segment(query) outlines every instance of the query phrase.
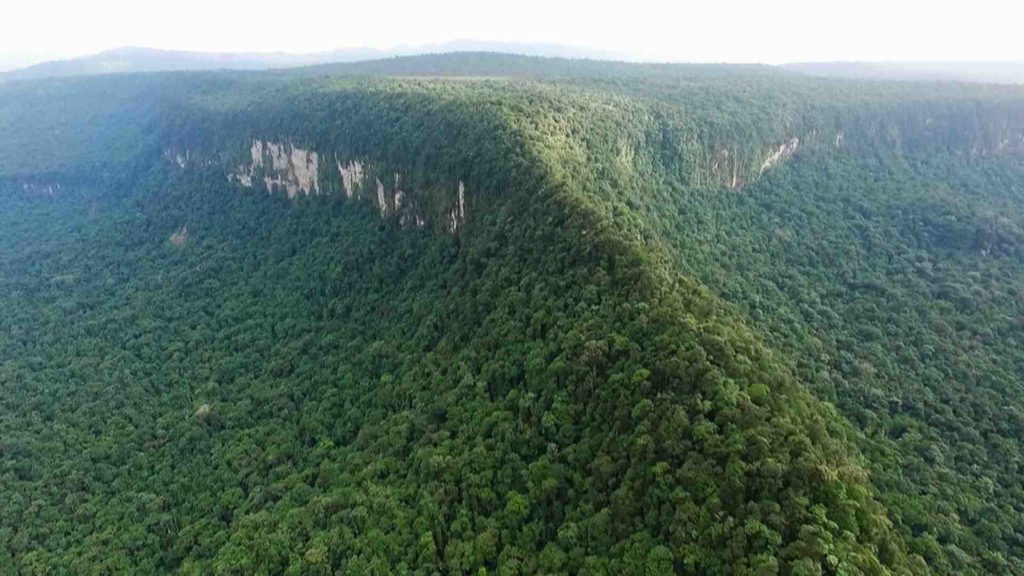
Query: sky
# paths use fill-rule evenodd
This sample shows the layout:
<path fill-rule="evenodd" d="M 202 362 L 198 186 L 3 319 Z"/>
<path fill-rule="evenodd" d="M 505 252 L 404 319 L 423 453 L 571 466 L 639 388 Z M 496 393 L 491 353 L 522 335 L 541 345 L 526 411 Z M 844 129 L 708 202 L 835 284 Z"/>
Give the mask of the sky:
<path fill-rule="evenodd" d="M 387 48 L 435 44 L 458 39 L 532 43 L 554 43 L 628 54 L 637 59 L 695 62 L 906 61 L 1024 60 L 1024 40 L 1019 31 L 1024 18 L 1024 1 L 1002 0 L 739 0 L 667 1 L 635 0 L 604 1 L 548 0 L 278 0 L 270 2 L 259 0 L 4 0 L 0 25 L 0 61 L 25 63 L 38 60 L 85 55 L 120 46 L 219 52 L 309 52 L 358 47 Z"/>

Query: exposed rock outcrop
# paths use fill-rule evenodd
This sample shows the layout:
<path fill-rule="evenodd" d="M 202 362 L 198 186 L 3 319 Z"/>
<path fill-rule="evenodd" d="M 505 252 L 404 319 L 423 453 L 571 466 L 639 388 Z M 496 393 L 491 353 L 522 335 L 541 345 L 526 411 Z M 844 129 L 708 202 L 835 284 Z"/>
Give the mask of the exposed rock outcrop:
<path fill-rule="evenodd" d="M 301 148 L 290 143 L 256 140 L 252 141 L 247 162 L 240 165 L 228 176 L 229 181 L 236 182 L 245 187 L 253 187 L 258 180 L 262 179 L 268 193 L 284 190 L 290 199 L 300 195 L 319 194 L 323 190 L 341 190 L 348 199 L 362 198 L 369 168 L 360 160 L 343 161 L 335 156 L 334 161 L 338 171 L 338 180 L 330 181 L 329 175 L 320 171 L 321 155 L 317 151 Z M 391 186 L 386 185 L 378 176 L 371 179 L 375 185 L 372 198 L 382 217 L 397 214 L 402 216 L 406 209 L 416 209 L 415 203 L 408 200 L 416 193 L 402 189 L 402 173 L 393 173 Z M 459 193 L 452 213 L 459 222 L 465 218 L 465 197 L 464 184 L 460 183 Z M 403 221 L 426 223 L 426 214 L 414 214 L 403 217 Z"/>
<path fill-rule="evenodd" d="M 164 150 L 164 157 L 169 161 L 175 164 L 180 168 L 183 169 L 187 167 L 191 158 L 191 154 L 190 150 L 186 149 L 183 152 L 178 150 L 168 148 Z"/>
<path fill-rule="evenodd" d="M 255 179 L 261 175 L 268 193 L 278 190 L 284 190 L 290 199 L 302 194 L 319 193 L 319 156 L 317 152 L 297 147 L 290 143 L 283 143 L 271 141 L 253 140 L 250 150 L 250 163 L 239 166 L 235 172 L 229 175 L 229 180 L 236 180 L 245 187 L 252 187 Z"/>
<path fill-rule="evenodd" d="M 31 193 L 45 194 L 52 196 L 63 188 L 60 182 L 23 182 L 21 185 L 23 191 Z"/>
<path fill-rule="evenodd" d="M 180 229 L 171 235 L 169 239 L 172 245 L 179 247 L 184 245 L 188 241 L 189 237 L 189 233 L 187 225 L 183 225 Z"/>
<path fill-rule="evenodd" d="M 372 204 L 383 218 L 395 217 L 401 226 L 423 228 L 435 223 L 439 229 L 454 234 L 467 217 L 467 196 L 465 183 L 461 179 L 451 193 L 429 193 L 410 184 L 403 173 L 393 172 L 385 178 L 370 164 L 363 160 L 342 158 L 337 155 L 299 147 L 289 142 L 254 139 L 248 147 L 245 160 L 227 175 L 228 180 L 247 188 L 254 188 L 261 179 L 268 193 L 285 192 L 290 199 L 303 195 L 337 192 L 343 194 L 346 199 L 364 201 Z M 323 158 L 332 158 L 337 171 L 321 169 L 320 163 Z M 177 164 L 177 155 L 168 152 L 164 155 Z M 438 197 L 448 199 L 440 205 L 448 207 L 438 210 Z M 192 161 L 188 156 L 186 166 Z"/>
<path fill-rule="evenodd" d="M 764 172 L 773 166 L 791 157 L 796 151 L 800 143 L 800 139 L 794 136 L 771 152 L 763 161 L 758 172 L 758 176 L 763 175 Z"/>
<path fill-rule="evenodd" d="M 448 231 L 452 233 L 456 232 L 461 222 L 465 220 L 465 187 L 463 182 L 459 180 L 457 195 L 457 204 L 450 210 L 448 221 Z"/>
<path fill-rule="evenodd" d="M 362 184 L 364 179 L 363 164 L 358 161 L 352 161 L 347 164 L 344 164 L 336 159 L 336 163 L 342 180 L 342 188 L 347 198 L 351 199 Z"/>

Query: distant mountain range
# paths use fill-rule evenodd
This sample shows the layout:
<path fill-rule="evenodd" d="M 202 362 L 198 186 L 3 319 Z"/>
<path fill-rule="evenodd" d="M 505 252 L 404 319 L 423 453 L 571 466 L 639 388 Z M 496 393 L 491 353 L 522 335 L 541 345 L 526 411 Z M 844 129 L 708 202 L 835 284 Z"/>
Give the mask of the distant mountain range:
<path fill-rule="evenodd" d="M 400 56 L 470 52 L 484 52 L 546 57 L 631 62 L 645 61 L 640 55 L 557 44 L 498 42 L 471 40 L 457 40 L 451 42 L 421 46 L 403 46 L 386 50 L 364 47 L 300 54 L 278 52 L 218 53 L 165 50 L 136 47 L 119 48 L 73 59 L 48 61 L 21 68 L 0 72 L 0 82 L 57 77 L 139 72 L 214 70 L 260 70 L 301 67 L 324 64 L 361 62 Z M 1024 61 L 1012 62 L 810 62 L 782 64 L 779 69 L 810 76 L 864 80 L 947 81 L 1011 84 L 1024 84 Z M 28 56 L 15 54 L 0 60 L 0 70 L 22 64 Z"/>
<path fill-rule="evenodd" d="M 370 48 L 347 48 L 315 53 L 297 54 L 278 52 L 256 53 L 215 53 L 163 50 L 135 47 L 124 47 L 74 59 L 49 61 L 22 68 L 0 73 L 0 81 L 22 80 L 69 76 L 140 72 L 203 70 L 258 70 L 307 66 L 320 64 L 358 62 L 398 56 L 463 52 L 495 52 L 535 56 L 604 60 L 635 61 L 640 59 L 634 55 L 557 44 L 494 42 L 470 40 L 459 40 L 445 43 L 416 47 L 406 46 L 385 50 Z"/>

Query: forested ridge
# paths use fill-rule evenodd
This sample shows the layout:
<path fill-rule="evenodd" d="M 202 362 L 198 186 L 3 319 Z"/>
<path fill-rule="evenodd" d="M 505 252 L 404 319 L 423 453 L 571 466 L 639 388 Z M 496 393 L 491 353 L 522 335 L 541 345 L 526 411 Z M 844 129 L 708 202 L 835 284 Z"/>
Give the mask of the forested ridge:
<path fill-rule="evenodd" d="M 804 79 L 758 67 L 647 66 L 471 54 L 409 58 L 272 73 L 155 74 L 7 83 L 0 90 L 0 493 L 0 572 L 19 574 L 213 573 L 218 574 L 1024 574 L 1021 457 L 1024 310 L 1024 90 L 971 85 L 861 83 Z"/>

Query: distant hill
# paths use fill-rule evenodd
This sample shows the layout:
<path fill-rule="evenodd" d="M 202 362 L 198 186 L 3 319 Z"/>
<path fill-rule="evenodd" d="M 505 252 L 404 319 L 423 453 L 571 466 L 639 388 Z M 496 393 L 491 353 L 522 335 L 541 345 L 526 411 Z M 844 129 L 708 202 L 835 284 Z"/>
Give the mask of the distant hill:
<path fill-rule="evenodd" d="M 368 50 L 310 55 L 294 55 L 282 53 L 209 53 L 159 50 L 144 48 L 127 47 L 102 52 L 94 55 L 74 59 L 49 61 L 0 74 L 0 80 L 16 80 L 116 73 L 185 70 L 229 69 L 240 70 L 254 70 L 306 65 L 340 60 L 345 57 L 352 59 L 375 57 Z"/>
<path fill-rule="evenodd" d="M 859 79 L 931 81 L 954 81 L 1011 84 L 1024 84 L 1024 62 L 901 62 L 879 63 L 855 62 L 817 62 L 785 64 L 780 67 L 787 70 L 817 77 Z"/>
<path fill-rule="evenodd" d="M 605 67 L 598 75 L 626 73 L 630 75 L 644 74 L 660 69 L 673 72 L 697 65 L 645 62 L 637 55 L 561 44 L 498 42 L 471 40 L 456 40 L 450 42 L 420 46 L 402 46 L 384 50 L 366 47 L 348 48 L 309 53 L 263 52 L 203 52 L 166 50 L 138 47 L 123 47 L 77 58 L 49 61 L 23 66 L 38 56 L 23 54 L 0 55 L 0 82 L 60 77 L 164 71 L 236 70 L 249 71 L 294 68 L 303 68 L 316 73 L 374 73 L 380 71 L 369 62 L 415 56 L 428 56 L 426 60 L 394 61 L 384 66 L 398 74 L 421 73 L 424 64 L 428 65 L 433 61 L 428 57 L 456 54 L 494 54 L 499 58 L 493 62 L 500 66 L 513 65 L 512 75 L 533 75 L 538 72 L 546 76 L 564 71 L 574 77 L 602 67 L 596 62 L 579 66 L 578 60 L 610 61 L 614 72 Z M 799 62 L 770 67 L 766 65 L 731 66 L 732 71 L 772 68 L 814 77 L 867 80 L 923 81 L 948 81 L 1007 84 L 1024 84 L 1024 62 Z M 438 75 L 454 74 L 468 62 L 464 59 L 441 59 L 444 69 Z M 329 68 L 336 64 L 366 63 L 372 70 L 355 67 Z M 554 59 L 541 65 L 528 59 L 510 59 L 521 56 Z M 648 69 L 626 65 L 644 62 Z"/>
<path fill-rule="evenodd" d="M 321 64 L 348 63 L 422 54 L 442 54 L 468 52 L 499 52 L 530 56 L 616 60 L 636 60 L 631 55 L 556 44 L 529 44 L 467 40 L 456 41 L 416 47 L 406 46 L 385 50 L 362 47 L 301 54 L 278 52 L 220 53 L 165 50 L 137 47 L 124 47 L 74 59 L 49 61 L 0 73 L 0 82 L 5 81 L 119 73 L 171 71 L 225 70 L 259 70 L 301 67 Z"/>
<path fill-rule="evenodd" d="M 460 51 L 456 53 L 436 53 L 411 56 L 402 56 L 355 62 L 340 62 L 294 68 L 276 73 L 285 77 L 361 76 L 467 77 L 600 80 L 616 83 L 626 79 L 672 81 L 686 78 L 693 79 L 731 78 L 745 82 L 754 79 L 775 78 L 782 79 L 792 76 L 773 66 L 762 64 L 725 65 L 717 64 L 632 62 L 592 58 L 547 57 L 485 51 Z"/>

